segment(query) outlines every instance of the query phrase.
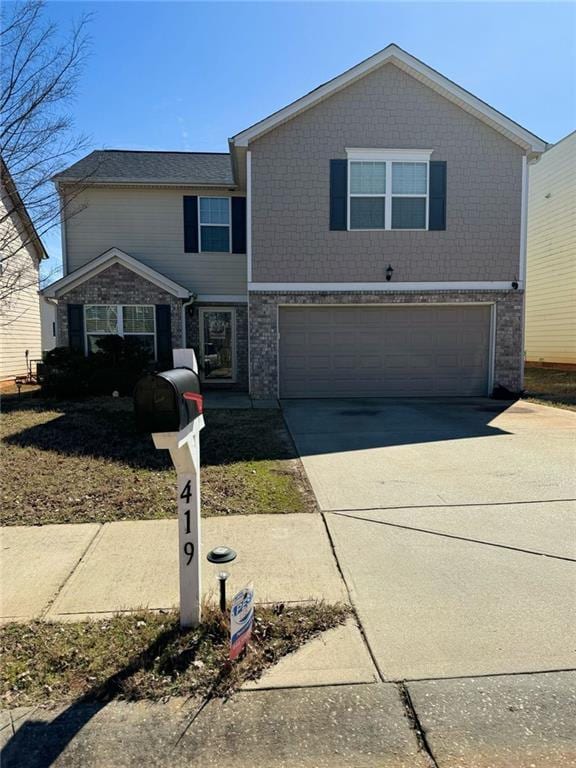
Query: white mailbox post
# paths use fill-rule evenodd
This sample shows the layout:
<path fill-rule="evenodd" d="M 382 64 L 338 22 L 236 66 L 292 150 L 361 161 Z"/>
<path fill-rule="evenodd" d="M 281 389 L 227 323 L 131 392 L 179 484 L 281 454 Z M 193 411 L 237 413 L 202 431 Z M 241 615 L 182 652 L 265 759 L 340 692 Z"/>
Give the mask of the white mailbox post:
<path fill-rule="evenodd" d="M 174 433 L 153 433 L 154 446 L 159 449 L 168 449 L 177 474 L 179 569 L 180 623 L 182 628 L 197 627 L 201 620 L 201 543 L 200 460 L 199 432 L 204 426 L 204 416 L 199 416 L 186 430 Z"/>
<path fill-rule="evenodd" d="M 200 415 L 185 428 L 178 432 L 160 432 L 151 434 L 156 448 L 168 450 L 177 473 L 179 572 L 180 624 L 182 628 L 197 627 L 201 620 L 201 511 L 200 488 L 200 432 L 204 425 L 204 415 Z M 174 362 L 176 366 L 189 368 L 198 374 L 198 366 L 193 350 L 174 350 Z"/>

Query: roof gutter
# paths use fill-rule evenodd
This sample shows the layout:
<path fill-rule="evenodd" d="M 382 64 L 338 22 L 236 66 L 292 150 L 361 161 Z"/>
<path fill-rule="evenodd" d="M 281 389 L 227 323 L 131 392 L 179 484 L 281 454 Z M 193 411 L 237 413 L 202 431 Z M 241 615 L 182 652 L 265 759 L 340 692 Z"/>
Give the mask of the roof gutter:
<path fill-rule="evenodd" d="M 236 190 L 238 185 L 234 182 L 230 183 L 215 183 L 195 182 L 187 180 L 169 181 L 150 179 L 125 179 L 121 180 L 108 178 L 93 180 L 85 178 L 76 178 L 57 176 L 53 176 L 52 180 L 57 186 L 65 184 L 74 184 L 81 183 L 86 186 L 140 186 L 185 187 L 227 189 Z"/>

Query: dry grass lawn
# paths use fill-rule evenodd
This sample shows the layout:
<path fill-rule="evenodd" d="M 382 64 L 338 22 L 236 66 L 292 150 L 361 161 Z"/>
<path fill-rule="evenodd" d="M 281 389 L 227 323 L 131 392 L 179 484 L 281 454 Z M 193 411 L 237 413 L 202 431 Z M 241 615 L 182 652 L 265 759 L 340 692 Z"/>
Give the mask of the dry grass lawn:
<path fill-rule="evenodd" d="M 175 517 L 175 475 L 167 452 L 155 450 L 151 437 L 136 430 L 131 399 L 94 398 L 81 401 L 63 401 L 44 399 L 32 394 L 21 399 L 4 397 L 2 404 L 0 459 L 4 525 L 29 525 L 55 523 L 105 522 L 119 520 Z M 203 515 L 305 512 L 315 510 L 314 498 L 279 411 L 275 410 L 208 410 L 205 415 L 206 427 L 201 434 Z"/>
<path fill-rule="evenodd" d="M 525 380 L 524 385 L 527 399 L 534 402 L 565 408 L 576 411 L 576 370 L 565 370 L 527 366 L 525 370 Z"/>
<path fill-rule="evenodd" d="M 316 635 L 343 622 L 351 611 L 347 606 L 313 603 L 299 606 L 256 606 L 254 629 L 248 650 L 235 663 L 228 663 L 229 628 L 223 616 L 214 608 L 207 609 L 200 628 L 186 631 L 180 630 L 177 615 L 173 612 L 161 613 L 145 612 L 103 620 L 61 624 L 42 622 L 6 625 L 0 628 L 0 660 L 3 674 L 0 683 L 0 699 L 4 708 L 77 701 L 106 701 L 116 698 L 129 700 L 146 699 L 157 700 L 172 696 L 224 695 L 239 687 L 245 680 L 258 678 L 263 671 Z"/>

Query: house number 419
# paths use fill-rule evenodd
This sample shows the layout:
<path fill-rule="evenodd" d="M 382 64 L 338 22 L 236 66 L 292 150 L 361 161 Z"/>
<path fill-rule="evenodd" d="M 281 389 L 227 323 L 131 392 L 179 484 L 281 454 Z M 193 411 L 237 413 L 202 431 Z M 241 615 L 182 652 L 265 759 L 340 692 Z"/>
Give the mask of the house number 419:
<path fill-rule="evenodd" d="M 185 555 L 187 558 L 186 566 L 191 564 L 194 554 L 194 544 L 189 541 L 184 544 L 183 549 Z M 188 480 L 181 492 L 180 497 L 187 504 L 189 504 L 192 493 L 190 480 Z M 186 523 L 186 528 L 185 533 L 190 535 L 190 509 L 184 510 L 184 515 Z"/>

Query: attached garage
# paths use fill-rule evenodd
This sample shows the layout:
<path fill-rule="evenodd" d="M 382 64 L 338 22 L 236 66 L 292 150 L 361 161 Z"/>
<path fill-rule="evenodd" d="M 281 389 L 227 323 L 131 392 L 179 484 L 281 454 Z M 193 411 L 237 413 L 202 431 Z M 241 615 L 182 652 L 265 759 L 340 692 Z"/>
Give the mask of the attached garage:
<path fill-rule="evenodd" d="M 471 305 L 335 306 L 284 306 L 279 308 L 279 391 L 282 398 L 474 396 L 488 395 L 491 359 L 491 306 Z"/>

